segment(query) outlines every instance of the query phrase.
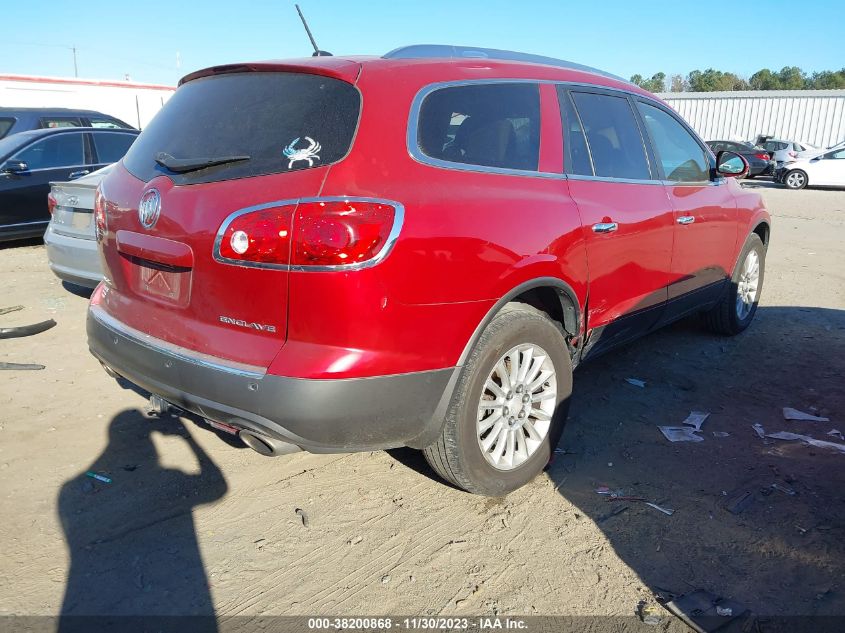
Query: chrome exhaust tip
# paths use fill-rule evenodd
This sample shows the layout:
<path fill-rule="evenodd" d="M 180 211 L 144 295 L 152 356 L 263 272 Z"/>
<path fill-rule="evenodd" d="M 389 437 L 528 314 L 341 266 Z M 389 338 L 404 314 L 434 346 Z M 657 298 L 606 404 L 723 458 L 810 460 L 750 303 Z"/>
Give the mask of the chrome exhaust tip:
<path fill-rule="evenodd" d="M 250 431 L 245 429 L 240 431 L 239 438 L 243 441 L 245 445 L 262 455 L 271 457 L 294 453 L 303 450 L 296 445 Z"/>

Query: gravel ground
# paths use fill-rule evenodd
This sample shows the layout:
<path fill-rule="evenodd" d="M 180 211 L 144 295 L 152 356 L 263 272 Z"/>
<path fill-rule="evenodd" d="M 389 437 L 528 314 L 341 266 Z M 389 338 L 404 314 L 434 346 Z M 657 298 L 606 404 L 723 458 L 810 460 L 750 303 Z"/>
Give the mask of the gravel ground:
<path fill-rule="evenodd" d="M 744 185 L 761 191 L 774 218 L 763 296 L 755 323 L 745 334 L 729 340 L 708 335 L 693 321 L 683 322 L 583 366 L 576 373 L 572 412 L 556 459 L 546 474 L 502 500 L 474 497 L 438 482 L 416 451 L 404 450 L 347 455 L 300 455 L 266 459 L 186 419 L 147 420 L 142 397 L 115 384 L 87 352 L 84 319 L 87 299 L 64 288 L 47 269 L 44 247 L 36 243 L 4 245 L 0 250 L 5 296 L 0 305 L 25 304 L 25 311 L 0 316 L 0 327 L 56 318 L 58 327 L 32 338 L 0 341 L 2 361 L 45 363 L 42 372 L 4 372 L 0 379 L 0 477 L 0 615 L 77 613 L 216 614 L 221 625 L 236 616 L 264 614 L 514 614 L 630 616 L 659 589 L 679 594 L 700 587 L 736 600 L 762 615 L 845 615 L 845 455 L 795 442 L 759 439 L 751 425 L 761 423 L 767 432 L 792 431 L 834 441 L 830 429 L 845 431 L 845 192 L 814 190 L 791 192 L 755 180 Z M 670 444 L 659 434 L 657 424 L 678 424 L 691 410 L 710 411 L 701 443 Z M 646 497 L 677 511 L 670 517 L 640 503 L 609 503 L 593 491 L 601 485 Z M 831 418 L 829 423 L 784 421 L 781 408 L 789 406 Z M 724 506 L 747 492 L 751 504 L 736 515 Z M 687 628 L 668 616 L 661 627 L 672 632 Z M 84 476 L 88 470 L 109 476 L 109 484 Z M 645 380 L 645 389 L 625 383 L 627 376 Z M 794 495 L 771 488 L 775 482 Z"/>

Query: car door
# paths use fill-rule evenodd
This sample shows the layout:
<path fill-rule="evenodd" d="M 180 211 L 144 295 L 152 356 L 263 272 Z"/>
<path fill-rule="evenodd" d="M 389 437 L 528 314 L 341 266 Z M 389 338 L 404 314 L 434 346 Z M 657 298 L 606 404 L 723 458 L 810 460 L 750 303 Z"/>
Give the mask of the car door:
<path fill-rule="evenodd" d="M 672 243 L 672 211 L 663 188 L 652 167 L 631 101 L 625 93 L 587 89 L 566 89 L 559 87 L 558 93 L 563 119 L 565 154 L 565 171 L 570 195 L 578 207 L 585 239 L 589 277 L 589 292 L 587 308 L 587 338 L 584 348 L 586 356 L 593 356 L 646 332 L 658 322 L 666 301 Z"/>
<path fill-rule="evenodd" d="M 22 225 L 19 229 L 31 224 L 35 229 L 40 223 L 46 227 L 49 220 L 47 201 L 51 181 L 71 180 L 83 174 L 79 173 L 86 170 L 86 153 L 83 131 L 69 131 L 48 136 L 37 140 L 22 148 L 7 160 L 12 161 L 23 161 L 26 165 L 26 169 L 19 173 L 7 173 L 0 176 L 0 207 L 3 226 Z"/>
<path fill-rule="evenodd" d="M 668 292 L 668 304 L 664 320 L 669 321 L 697 310 L 718 299 L 733 268 L 738 232 L 736 199 L 727 180 L 715 175 L 715 164 L 704 145 L 678 117 L 662 104 L 637 98 L 637 107 L 651 142 L 657 165 L 673 208 L 674 222 L 674 235 Z"/>
<path fill-rule="evenodd" d="M 137 135 L 128 133 L 105 131 L 93 131 L 89 133 L 93 143 L 93 156 L 91 170 L 95 170 L 118 161 L 125 155 L 129 148 L 136 139 Z"/>
<path fill-rule="evenodd" d="M 808 184 L 812 185 L 835 186 L 845 186 L 845 149 L 828 153 L 816 158 L 810 160 L 808 168 Z"/>

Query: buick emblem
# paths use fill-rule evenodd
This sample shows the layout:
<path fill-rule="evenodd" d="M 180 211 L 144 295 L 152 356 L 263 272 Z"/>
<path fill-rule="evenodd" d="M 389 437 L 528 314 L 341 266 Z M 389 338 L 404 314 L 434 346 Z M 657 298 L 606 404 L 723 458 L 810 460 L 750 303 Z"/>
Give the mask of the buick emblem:
<path fill-rule="evenodd" d="M 160 215 L 161 207 L 161 197 L 159 191 L 153 188 L 146 191 L 142 196 L 139 204 L 138 211 L 139 220 L 144 228 L 151 229 L 156 223 Z"/>

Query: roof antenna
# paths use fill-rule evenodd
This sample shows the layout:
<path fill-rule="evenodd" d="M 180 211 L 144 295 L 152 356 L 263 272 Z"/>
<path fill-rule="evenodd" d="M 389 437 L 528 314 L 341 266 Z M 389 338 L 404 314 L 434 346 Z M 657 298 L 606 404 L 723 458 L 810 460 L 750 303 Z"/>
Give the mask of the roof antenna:
<path fill-rule="evenodd" d="M 332 54 L 328 52 L 319 49 L 301 10 L 298 4 L 294 4 L 296 9 L 302 22 L 308 36 L 314 49 L 314 53 L 311 55 L 315 57 L 324 56 L 331 56 Z"/>

